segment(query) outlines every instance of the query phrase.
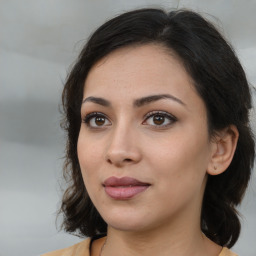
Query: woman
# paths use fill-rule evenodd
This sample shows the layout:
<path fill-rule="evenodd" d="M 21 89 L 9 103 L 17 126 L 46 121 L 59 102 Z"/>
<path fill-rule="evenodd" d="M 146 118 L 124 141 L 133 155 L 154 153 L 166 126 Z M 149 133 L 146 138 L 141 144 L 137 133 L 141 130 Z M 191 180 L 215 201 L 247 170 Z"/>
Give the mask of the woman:
<path fill-rule="evenodd" d="M 140 9 L 123 14 L 107 22 L 97 29 L 83 49 L 66 82 L 62 97 L 65 116 L 63 125 L 68 135 L 65 173 L 71 184 L 63 196 L 61 211 L 64 215 L 64 227 L 67 232 L 74 232 L 90 238 L 76 245 L 45 255 L 50 256 L 64 255 L 69 256 L 162 255 L 171 255 L 180 256 L 195 255 L 199 256 L 236 255 L 229 250 L 237 241 L 240 231 L 240 224 L 236 207 L 241 201 L 249 181 L 255 153 L 254 143 L 249 125 L 248 111 L 251 107 L 251 97 L 245 74 L 234 52 L 213 25 L 194 12 L 185 10 L 167 12 L 157 9 Z"/>

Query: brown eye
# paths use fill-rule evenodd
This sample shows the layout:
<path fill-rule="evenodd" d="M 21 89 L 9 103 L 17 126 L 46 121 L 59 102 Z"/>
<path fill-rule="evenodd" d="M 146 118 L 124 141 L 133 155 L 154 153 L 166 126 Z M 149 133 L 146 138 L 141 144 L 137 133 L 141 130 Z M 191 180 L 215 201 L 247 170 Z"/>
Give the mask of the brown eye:
<path fill-rule="evenodd" d="M 158 125 L 162 125 L 165 121 L 166 118 L 164 116 L 160 115 L 155 115 L 153 118 L 153 120 L 154 124 Z"/>
<path fill-rule="evenodd" d="M 94 112 L 89 114 L 83 119 L 83 121 L 88 127 L 93 128 L 104 128 L 106 126 L 110 126 L 111 124 L 111 123 L 107 117 L 103 114 L 98 112 Z"/>
<path fill-rule="evenodd" d="M 95 119 L 95 123 L 97 126 L 101 126 L 104 125 L 106 118 L 104 117 L 96 117 Z"/>
<path fill-rule="evenodd" d="M 152 111 L 146 115 L 146 119 L 144 120 L 142 124 L 160 128 L 168 127 L 170 126 L 177 121 L 177 118 L 167 112 L 161 111 Z"/>

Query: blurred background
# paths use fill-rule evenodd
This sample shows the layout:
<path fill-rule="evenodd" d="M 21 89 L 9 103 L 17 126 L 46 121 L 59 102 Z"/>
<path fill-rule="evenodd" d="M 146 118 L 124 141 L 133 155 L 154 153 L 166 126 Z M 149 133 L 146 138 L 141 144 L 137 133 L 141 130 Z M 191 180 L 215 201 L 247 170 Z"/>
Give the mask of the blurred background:
<path fill-rule="evenodd" d="M 79 238 L 57 231 L 56 224 L 56 213 L 61 196 L 60 184 L 63 183 L 61 171 L 63 160 L 65 140 L 64 134 L 59 127 L 61 116 L 58 109 L 62 88 L 67 72 L 87 39 L 94 29 L 113 16 L 122 12 L 139 7 L 163 7 L 167 9 L 187 7 L 200 12 L 217 25 L 234 47 L 245 69 L 251 85 L 256 85 L 256 14 L 256 0 L 215 0 L 175 0 L 169 1 L 115 0 L 0 0 L 0 137 L 0 256 L 35 256 L 45 252 L 69 246 L 79 241 Z M 256 185 L 254 172 L 252 181 L 241 208 L 243 229 L 240 239 L 233 249 L 241 256 L 256 256 Z M 255 109 L 251 115 L 252 128 L 256 132 Z M 255 90 L 253 96 L 255 105 L 256 99 Z"/>

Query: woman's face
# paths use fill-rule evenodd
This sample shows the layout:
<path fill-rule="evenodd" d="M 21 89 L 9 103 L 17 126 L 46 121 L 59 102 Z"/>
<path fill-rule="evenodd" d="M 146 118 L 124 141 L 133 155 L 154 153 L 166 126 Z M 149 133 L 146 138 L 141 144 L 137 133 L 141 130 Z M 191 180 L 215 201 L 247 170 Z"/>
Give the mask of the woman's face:
<path fill-rule="evenodd" d="M 189 76 L 177 57 L 169 53 L 159 45 L 144 45 L 119 49 L 101 60 L 92 68 L 86 80 L 81 111 L 82 122 L 78 142 L 78 156 L 85 185 L 91 199 L 98 211 L 109 226 L 116 229 L 129 231 L 148 230 L 161 225 L 165 226 L 172 225 L 178 221 L 185 223 L 193 221 L 198 224 L 200 219 L 200 211 L 206 180 L 206 173 L 212 154 L 212 147 L 208 133 L 206 110 L 204 103 L 197 93 Z"/>

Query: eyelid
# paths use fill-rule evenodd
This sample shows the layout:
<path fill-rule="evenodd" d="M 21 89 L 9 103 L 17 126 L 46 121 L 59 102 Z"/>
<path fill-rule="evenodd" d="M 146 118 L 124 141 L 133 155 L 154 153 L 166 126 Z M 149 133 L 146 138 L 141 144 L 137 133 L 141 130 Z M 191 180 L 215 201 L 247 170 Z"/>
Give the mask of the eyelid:
<path fill-rule="evenodd" d="M 92 112 L 87 114 L 82 118 L 82 122 L 86 124 L 89 128 L 94 129 L 101 129 L 109 125 L 105 125 L 97 127 L 96 127 L 89 125 L 90 120 L 95 117 L 100 116 L 105 118 L 111 123 L 110 119 L 103 113 L 99 112 Z"/>
<path fill-rule="evenodd" d="M 175 116 L 165 111 L 161 111 L 157 110 L 158 111 L 154 111 L 148 112 L 145 116 L 144 114 L 144 119 L 143 124 L 150 118 L 156 115 L 160 115 L 164 116 L 164 117 L 169 119 L 171 123 L 164 125 L 151 125 L 149 126 L 153 126 L 157 128 L 162 128 L 170 126 L 175 122 L 178 120 Z"/>
<path fill-rule="evenodd" d="M 177 118 L 173 115 L 165 111 L 155 110 L 153 111 L 151 111 L 144 115 L 142 124 L 146 124 L 144 123 L 150 118 L 155 116 L 156 115 L 161 115 L 170 120 L 170 123 L 163 125 L 152 125 L 148 124 L 149 126 L 153 126 L 158 128 L 162 128 L 170 126 L 175 122 L 177 121 Z M 107 127 L 105 126 L 109 126 L 109 124 L 100 126 L 94 126 L 90 125 L 90 120 L 91 122 L 92 118 L 99 117 L 104 117 L 110 124 L 111 125 L 112 123 L 108 116 L 101 112 L 98 112 L 94 111 L 96 112 L 91 112 L 87 114 L 82 118 L 82 122 L 86 124 L 87 126 L 88 127 L 92 129 L 101 129 Z"/>
<path fill-rule="evenodd" d="M 83 115 L 85 116 L 81 119 L 86 120 L 87 120 L 92 117 L 94 117 L 98 115 L 99 116 L 103 116 L 107 118 L 108 117 L 104 114 L 100 112 L 90 112 L 90 113 Z"/>
<path fill-rule="evenodd" d="M 170 118 L 170 119 L 177 120 L 177 118 L 173 115 L 165 111 L 157 110 L 155 111 L 151 111 L 146 114 L 146 116 L 145 114 L 143 118 L 146 119 L 155 115 L 160 114 Z"/>

